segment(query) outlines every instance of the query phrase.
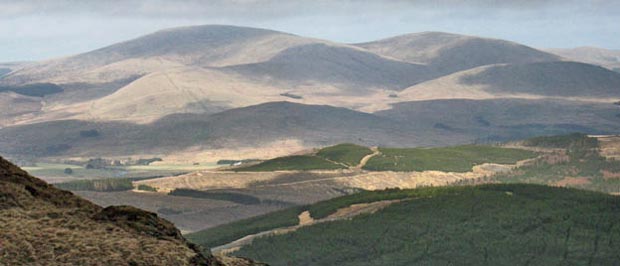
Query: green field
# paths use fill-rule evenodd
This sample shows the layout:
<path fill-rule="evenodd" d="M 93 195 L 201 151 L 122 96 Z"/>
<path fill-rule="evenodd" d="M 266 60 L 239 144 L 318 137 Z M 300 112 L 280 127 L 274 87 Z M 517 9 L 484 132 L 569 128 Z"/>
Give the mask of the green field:
<path fill-rule="evenodd" d="M 316 155 L 319 157 L 332 161 L 337 162 L 351 166 L 355 166 L 359 164 L 363 157 L 367 155 L 372 154 L 372 150 L 366 147 L 353 144 L 341 144 L 333 146 L 324 148 L 318 151 Z"/>
<path fill-rule="evenodd" d="M 504 148 L 492 146 L 472 145 L 466 145 L 462 146 L 433 148 L 380 148 L 381 155 L 373 157 L 369 161 L 364 167 L 364 169 L 374 171 L 422 171 L 431 170 L 451 172 L 466 172 L 471 171 L 473 166 L 485 163 L 512 164 L 525 159 L 536 157 L 536 153 L 527 150 Z"/>
<path fill-rule="evenodd" d="M 491 146 L 473 145 L 436 148 L 380 148 L 381 155 L 372 157 L 363 168 L 372 171 L 419 171 L 432 170 L 454 172 L 470 172 L 473 166 L 484 163 L 513 164 L 521 160 L 536 157 L 536 153 L 531 151 Z M 372 150 L 366 147 L 350 144 L 340 144 L 319 150 L 315 156 L 309 155 L 303 155 L 280 157 L 251 166 L 233 169 L 236 171 L 266 171 L 289 170 L 322 170 L 341 169 L 358 165 L 364 156 L 372 154 Z"/>
<path fill-rule="evenodd" d="M 244 171 L 255 172 L 268 171 L 291 170 L 298 170 L 302 171 L 307 170 L 326 170 L 341 169 L 346 168 L 342 165 L 331 162 L 317 156 L 303 155 L 298 155 L 292 156 L 281 157 L 265 161 L 261 163 L 251 166 L 232 169 L 235 171 Z"/>
<path fill-rule="evenodd" d="M 373 214 L 359 216 L 353 219 L 319 224 L 302 228 L 296 232 L 257 239 L 250 245 L 244 247 L 233 255 L 251 258 L 274 266 L 285 265 L 340 265 L 345 266 L 398 265 L 620 265 L 620 198 L 603 194 L 578 190 L 531 185 L 495 185 L 470 187 L 426 188 L 406 191 L 393 191 L 398 194 L 410 193 L 415 199 L 392 205 Z M 383 192 L 383 198 L 391 198 L 390 193 Z M 416 193 L 425 196 L 415 197 Z"/>

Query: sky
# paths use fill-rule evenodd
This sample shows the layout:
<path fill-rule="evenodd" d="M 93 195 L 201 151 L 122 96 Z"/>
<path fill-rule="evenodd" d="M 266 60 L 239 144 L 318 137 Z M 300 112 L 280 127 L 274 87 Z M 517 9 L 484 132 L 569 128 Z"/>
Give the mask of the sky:
<path fill-rule="evenodd" d="M 257 27 L 283 31 L 299 35 L 349 43 L 364 42 L 402 34 L 427 31 L 440 31 L 504 39 L 540 48 L 566 48 L 584 46 L 593 46 L 611 49 L 620 49 L 620 1 L 614 0 L 376 0 L 130 0 L 0 0 L 0 62 L 43 60 L 85 52 L 166 28 L 191 25 L 220 24 Z"/>

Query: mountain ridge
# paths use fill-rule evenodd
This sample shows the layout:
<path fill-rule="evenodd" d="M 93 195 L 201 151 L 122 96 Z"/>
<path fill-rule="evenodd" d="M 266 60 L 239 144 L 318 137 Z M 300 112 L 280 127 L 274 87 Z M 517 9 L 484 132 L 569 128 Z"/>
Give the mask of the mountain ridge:
<path fill-rule="evenodd" d="M 376 116 L 376 112 L 387 111 L 399 103 L 415 101 L 463 99 L 477 100 L 488 99 L 560 100 L 578 107 L 587 103 L 611 104 L 620 94 L 616 87 L 620 82 L 619 74 L 592 65 L 570 62 L 557 56 L 509 41 L 446 33 L 428 32 L 403 35 L 364 44 L 343 44 L 264 29 L 217 25 L 204 25 L 168 29 L 82 54 L 53 61 L 25 64 L 0 79 L 2 85 L 45 82 L 61 88 L 59 93 L 30 96 L 20 94 L 20 90 L 0 93 L 0 136 L 0 149 L 13 155 L 29 149 L 15 148 L 23 144 L 38 154 L 69 154 L 70 147 L 79 146 L 107 154 L 131 155 L 145 147 L 156 153 L 175 148 L 210 148 L 271 143 L 292 134 L 295 141 L 306 142 L 311 146 L 349 142 L 367 145 L 380 144 L 432 145 L 455 144 L 474 140 L 480 136 L 439 121 L 431 129 Z M 589 132 L 608 132 L 607 122 L 593 116 L 582 122 L 570 122 L 568 127 Z M 313 106 L 306 114 L 294 111 L 295 117 L 280 113 L 291 110 L 280 104 L 272 110 L 260 104 L 284 101 Z M 97 128 L 107 132 L 100 137 L 86 140 L 76 137 L 78 128 L 82 130 Z M 540 120 L 535 123 L 544 132 L 552 125 L 567 124 Z M 168 117 L 177 117 L 176 123 L 187 128 L 186 132 L 170 123 L 161 123 Z M 350 126 L 346 135 L 336 131 L 344 125 Z M 520 124 L 523 135 L 530 136 L 531 130 Z M 117 135 L 118 140 L 111 144 L 106 138 Z M 606 110 L 613 116 L 611 108 L 596 108 L 588 110 Z M 44 124 L 52 129 L 48 132 L 40 129 Z M 173 133 L 167 137 L 158 129 Z M 451 110 L 441 110 L 442 114 L 450 115 Z M 330 115 L 314 112 L 320 109 Z M 10 139 L 24 141 L 19 145 Z M 330 109 L 323 105 L 346 109 Z M 347 122 L 338 124 L 337 118 Z M 517 109 L 527 105 L 514 105 Z M 241 114 L 250 110 L 258 112 Z"/>
<path fill-rule="evenodd" d="M 620 73 L 620 50 L 616 49 L 607 49 L 598 47 L 588 46 L 580 46 L 582 47 L 568 48 L 549 48 L 544 50 L 558 55 L 569 60 L 578 61 L 591 64 L 598 65 L 602 66 Z"/>
<path fill-rule="evenodd" d="M 450 74 L 459 71 L 485 65 L 504 63 L 517 63 L 551 61 L 559 60 L 557 56 L 543 52 L 527 46 L 504 40 L 478 37 L 440 32 L 423 32 L 396 36 L 371 42 L 355 44 L 368 50 L 387 56 L 410 62 L 424 63 L 442 75 Z"/>

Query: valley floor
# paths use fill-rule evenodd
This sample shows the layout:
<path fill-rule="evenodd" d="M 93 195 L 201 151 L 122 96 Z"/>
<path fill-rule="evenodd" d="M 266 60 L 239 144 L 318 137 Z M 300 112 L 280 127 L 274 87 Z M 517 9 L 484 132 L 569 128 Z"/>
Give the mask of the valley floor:
<path fill-rule="evenodd" d="M 303 206 L 338 197 L 355 194 L 361 191 L 395 188 L 408 189 L 421 187 L 492 183 L 509 183 L 522 182 L 575 187 L 614 193 L 620 193 L 617 162 L 605 158 L 614 158 L 618 152 L 616 147 L 620 137 L 598 136 L 596 152 L 583 155 L 566 154 L 565 148 L 559 147 L 536 146 L 513 143 L 501 146 L 462 146 L 426 149 L 395 149 L 373 148 L 345 144 L 255 163 L 243 164 L 239 166 L 195 171 L 185 174 L 157 178 L 111 179 L 56 184 L 61 187 L 68 186 L 78 194 L 102 206 L 129 204 L 156 213 L 173 222 L 185 233 L 196 232 L 252 217 L 297 206 Z M 578 135 L 561 140 L 570 143 L 590 139 L 585 136 Z M 337 169 L 329 170 L 313 169 L 311 168 L 335 165 Z M 368 170 L 369 167 L 396 169 L 400 170 Z M 298 167 L 312 170 L 277 170 Z M 401 169 L 428 169 L 417 171 L 405 171 Z M 602 171 L 591 171 L 592 166 Z M 263 232 L 258 230 L 247 235 Z M 32 171 L 42 171 L 34 167 Z M 56 167 L 56 173 L 62 168 Z M 114 180 L 124 181 L 118 184 Z"/>

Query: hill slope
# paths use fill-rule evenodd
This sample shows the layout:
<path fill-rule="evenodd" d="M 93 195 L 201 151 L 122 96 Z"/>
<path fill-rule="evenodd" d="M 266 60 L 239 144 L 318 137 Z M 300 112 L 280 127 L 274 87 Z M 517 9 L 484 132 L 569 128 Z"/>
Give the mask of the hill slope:
<path fill-rule="evenodd" d="M 281 52 L 266 62 L 248 65 L 230 67 L 243 75 L 263 78 L 267 77 L 278 82 L 286 82 L 292 86 L 298 85 L 308 86 L 308 83 L 317 82 L 332 85 L 336 87 L 344 86 L 344 89 L 353 90 L 359 95 L 361 90 L 370 88 L 379 89 L 401 90 L 412 85 L 429 79 L 431 75 L 425 66 L 388 59 L 366 51 L 349 47 L 341 47 L 323 44 L 308 44 L 290 48 Z"/>
<path fill-rule="evenodd" d="M 71 109 L 76 111 L 72 118 L 86 120 L 110 121 L 125 120 L 142 123 L 151 122 L 170 114 L 179 113 L 192 113 L 209 114 L 228 109 L 256 104 L 265 101 L 284 99 L 278 95 L 284 92 L 272 86 L 254 83 L 242 76 L 211 69 L 182 67 L 171 70 L 164 70 L 145 75 L 110 94 L 84 103 L 74 105 Z"/>
<path fill-rule="evenodd" d="M 494 99 L 484 100 L 454 100 L 415 101 L 396 104 L 391 109 L 369 114 L 342 108 L 320 105 L 309 105 L 287 102 L 275 102 L 233 109 L 209 115 L 199 114 L 177 114 L 167 116 L 152 123 L 143 125 L 124 122 L 92 122 L 76 120 L 63 120 L 5 127 L 0 129 L 0 152 L 15 157 L 38 157 L 74 155 L 79 156 L 102 156 L 144 154 L 170 154 L 191 148 L 206 149 L 250 147 L 260 147 L 268 143 L 285 140 L 299 140 L 307 147 L 312 147 L 351 142 L 367 146 L 402 147 L 452 145 L 483 141 L 501 141 L 524 138 L 539 135 L 579 132 L 594 134 L 610 134 L 619 130 L 617 106 L 610 103 L 583 102 L 559 100 Z M 100 134 L 92 137 L 80 133 L 95 130 Z"/>
<path fill-rule="evenodd" d="M 175 28 L 163 30 L 131 40 L 123 42 L 89 52 L 65 58 L 52 60 L 30 65 L 4 77 L 2 81 L 6 83 L 14 83 L 31 82 L 39 80 L 47 80 L 58 83 L 75 82 L 100 82 L 104 79 L 108 81 L 138 74 L 143 74 L 172 67 L 189 65 L 212 66 L 259 62 L 272 56 L 279 51 L 296 44 L 310 42 L 310 40 L 284 33 L 260 29 L 230 26 L 210 25 L 200 26 Z"/>
<path fill-rule="evenodd" d="M 578 47 L 571 49 L 545 49 L 549 52 L 561 56 L 570 60 L 582 62 L 602 66 L 615 71 L 620 71 L 620 50 L 610 50 L 601 48 L 593 47 Z"/>
<path fill-rule="evenodd" d="M 620 163 L 611 155 L 615 154 L 619 138 L 615 136 L 591 137 L 580 134 L 571 134 L 569 135 L 537 137 L 520 142 L 525 146 L 533 147 L 537 149 L 553 149 L 553 152 L 543 154 L 528 164 L 524 164 L 518 167 L 514 171 L 493 176 L 494 182 L 509 183 L 528 183 L 577 188 L 615 194 L 620 193 Z"/>
<path fill-rule="evenodd" d="M 57 189 L 38 179 L 33 177 L 0 157 L 0 217 L 2 248 L 0 252 L 0 264 L 9 265 L 48 265 L 71 264 L 97 265 L 101 264 L 118 265 L 218 265 L 214 258 L 201 255 L 196 247 L 186 241 L 171 223 L 159 218 L 154 214 L 131 207 L 125 206 L 102 208 L 78 197 L 69 192 Z"/>
<path fill-rule="evenodd" d="M 413 86 L 404 90 L 398 94 L 399 98 L 411 100 L 450 99 L 458 98 L 475 99 L 502 98 L 510 97 L 515 98 L 542 98 L 546 97 L 580 99 L 593 99 L 610 102 L 615 98 L 620 97 L 620 74 L 598 66 L 574 62 L 543 62 L 522 64 L 485 66 L 459 72 Z"/>
<path fill-rule="evenodd" d="M 580 108 L 579 114 L 570 110 L 570 106 L 596 105 L 591 102 L 610 103 L 620 98 L 620 74 L 598 67 L 581 63 L 559 61 L 559 57 L 510 42 L 444 33 L 424 33 L 405 35 L 370 43 L 355 45 L 341 44 L 262 29 L 215 25 L 169 29 L 79 55 L 48 61 L 21 65 L 0 79 L 0 88 L 12 88 L 0 93 L 0 128 L 0 150 L 11 154 L 81 154 L 90 149 L 106 154 L 132 155 L 138 153 L 165 152 L 192 147 L 232 147 L 262 144 L 288 137 L 308 142 L 308 146 L 321 146 L 345 142 L 353 142 L 370 146 L 379 145 L 396 146 L 460 144 L 483 138 L 523 137 L 543 133 L 563 133 L 567 130 L 598 133 L 616 130 L 614 117 L 598 111 L 612 108 Z M 559 120 L 546 119 L 529 112 L 513 112 L 510 117 L 526 123 L 501 124 L 491 133 L 478 126 L 486 124 L 483 118 L 472 126 L 456 121 L 432 122 L 435 118 L 467 117 L 460 106 L 427 112 L 419 109 L 396 122 L 378 110 L 390 113 L 390 105 L 419 100 L 492 99 L 517 98 L 523 99 L 558 98 L 575 102 L 563 104 L 561 109 L 572 115 L 558 114 Z M 23 95 L 15 90 L 31 83 L 48 84 L 56 89 L 54 94 Z M 97 138 L 79 139 L 79 131 L 95 129 L 105 133 Z M 300 108 L 292 110 L 279 103 L 283 100 L 315 106 L 307 110 Z M 549 109 L 542 100 L 526 105 L 535 109 Z M 350 109 L 329 108 L 325 105 Z"/>
<path fill-rule="evenodd" d="M 8 127 L 0 129 L 0 152 L 16 156 L 45 156 L 74 154 L 87 156 L 120 155 L 130 155 L 139 152 L 143 154 L 176 152 L 194 146 L 210 148 L 230 148 L 261 145 L 275 141 L 286 139 L 297 139 L 309 146 L 323 146 L 336 143 L 351 142 L 368 145 L 397 145 L 434 144 L 423 140 L 412 134 L 408 127 L 388 119 L 370 114 L 353 111 L 349 109 L 315 105 L 308 105 L 286 102 L 275 102 L 230 110 L 211 115 L 187 114 L 170 115 L 151 124 L 141 125 L 118 122 L 91 122 L 75 120 L 63 120 Z M 97 137 L 85 137 L 79 132 L 95 130 L 99 133 Z"/>
<path fill-rule="evenodd" d="M 444 265 L 513 265 L 517 264 L 546 265 L 561 263 L 611 265 L 620 262 L 617 239 L 620 233 L 616 225 L 619 217 L 620 198 L 602 194 L 575 190 L 529 185 L 486 185 L 475 187 L 427 188 L 406 191 L 376 192 L 382 196 L 373 200 L 401 198 L 410 199 L 389 206 L 372 214 L 361 215 L 352 219 L 322 223 L 300 228 L 291 233 L 255 239 L 251 245 L 243 247 L 236 254 L 253 257 L 275 265 L 403 265 L 423 264 Z"/>
<path fill-rule="evenodd" d="M 34 118 L 23 117 L 26 123 L 63 119 L 102 120 L 128 120 L 146 123 L 173 113 L 202 113 L 287 99 L 286 95 L 295 95 L 307 103 L 336 105 L 356 109 L 373 103 L 369 96 L 379 92 L 381 98 L 387 98 L 386 90 L 401 90 L 433 77 L 425 66 L 389 59 L 352 45 L 341 44 L 263 29 L 215 25 L 206 25 L 163 30 L 138 38 L 74 56 L 30 64 L 8 74 L 0 79 L 0 85 L 13 86 L 34 83 L 53 83 L 63 88 L 65 92 L 43 98 L 45 106 L 39 109 Z"/>
<path fill-rule="evenodd" d="M 583 102 L 558 100 L 498 99 L 475 100 L 458 99 L 417 101 L 394 104 L 392 109 L 376 112 L 375 115 L 399 121 L 403 123 L 416 125 L 417 135 L 433 137 L 429 132 L 434 132 L 434 135 L 441 134 L 450 134 L 454 140 L 461 139 L 461 143 L 477 140 L 483 141 L 501 141 L 524 138 L 541 135 L 548 135 L 581 132 L 593 134 L 610 134 L 619 130 L 618 124 L 618 107 L 610 103 Z"/>
<path fill-rule="evenodd" d="M 566 62 L 544 62 L 540 63 L 521 64 L 501 66 L 488 68 L 477 74 L 462 77 L 461 82 L 468 85 L 485 85 L 486 91 L 516 94 L 520 93 L 547 96 L 570 96 L 600 98 L 612 96 L 617 97 L 620 92 L 620 73 L 610 71 L 604 68 L 582 63 Z"/>
<path fill-rule="evenodd" d="M 314 104 L 329 104 L 355 109 L 372 103 L 373 99 L 363 98 L 385 90 L 401 90 L 431 78 L 427 67 L 384 58 L 357 48 L 319 42 L 315 43 L 300 45 L 283 50 L 264 62 L 237 65 L 220 68 L 178 67 L 168 70 L 162 70 L 144 76 L 109 95 L 74 107 L 78 112 L 76 118 L 105 120 L 118 119 L 137 121 L 151 121 L 172 113 L 206 113 L 214 110 L 222 110 L 258 104 L 271 101 L 291 100 Z M 83 112 L 79 106 L 87 109 Z"/>
<path fill-rule="evenodd" d="M 110 120 L 122 118 L 126 120 L 142 120 L 146 117 L 152 121 L 172 113 L 187 112 L 202 112 L 201 103 L 207 101 L 214 102 L 233 99 L 235 97 L 218 97 L 214 90 L 227 91 L 240 89 L 262 91 L 261 87 L 254 87 L 247 84 L 236 84 L 236 78 L 214 74 L 197 76 L 195 72 L 205 67 L 213 67 L 261 62 L 267 60 L 283 50 L 301 44 L 327 42 L 279 32 L 261 29 L 230 26 L 207 25 L 168 29 L 85 53 L 63 58 L 28 64 L 0 78 L 0 86 L 14 86 L 33 83 L 53 83 L 62 87 L 65 91 L 56 95 L 42 98 L 46 105 L 32 113 L 32 117 L 24 117 L 22 121 L 28 123 L 63 119 Z M 115 97 L 97 101 L 123 88 L 128 92 L 120 94 L 144 95 L 143 100 L 149 95 L 152 102 L 136 102 L 141 105 L 148 104 L 163 110 L 158 112 L 143 108 L 131 109 L 135 105 L 126 97 Z M 223 108 L 231 105 L 237 107 L 269 101 L 261 96 L 259 101 L 220 103 L 214 108 Z M 165 74 L 166 80 L 151 79 L 150 74 Z M 146 81 L 132 82 L 144 76 Z M 216 84 L 203 89 L 204 84 Z M 167 100 L 171 100 L 165 105 L 159 104 Z M 184 69 L 180 75 L 178 69 Z M 271 94 L 277 95 L 281 92 Z"/>
<path fill-rule="evenodd" d="M 398 36 L 368 43 L 356 44 L 359 46 L 379 54 L 409 62 L 425 64 L 435 71 L 438 76 L 476 67 L 486 65 L 502 63 L 526 63 L 531 62 L 554 61 L 558 60 L 557 56 L 522 45 L 506 41 L 500 40 L 437 32 L 424 32 Z"/>

